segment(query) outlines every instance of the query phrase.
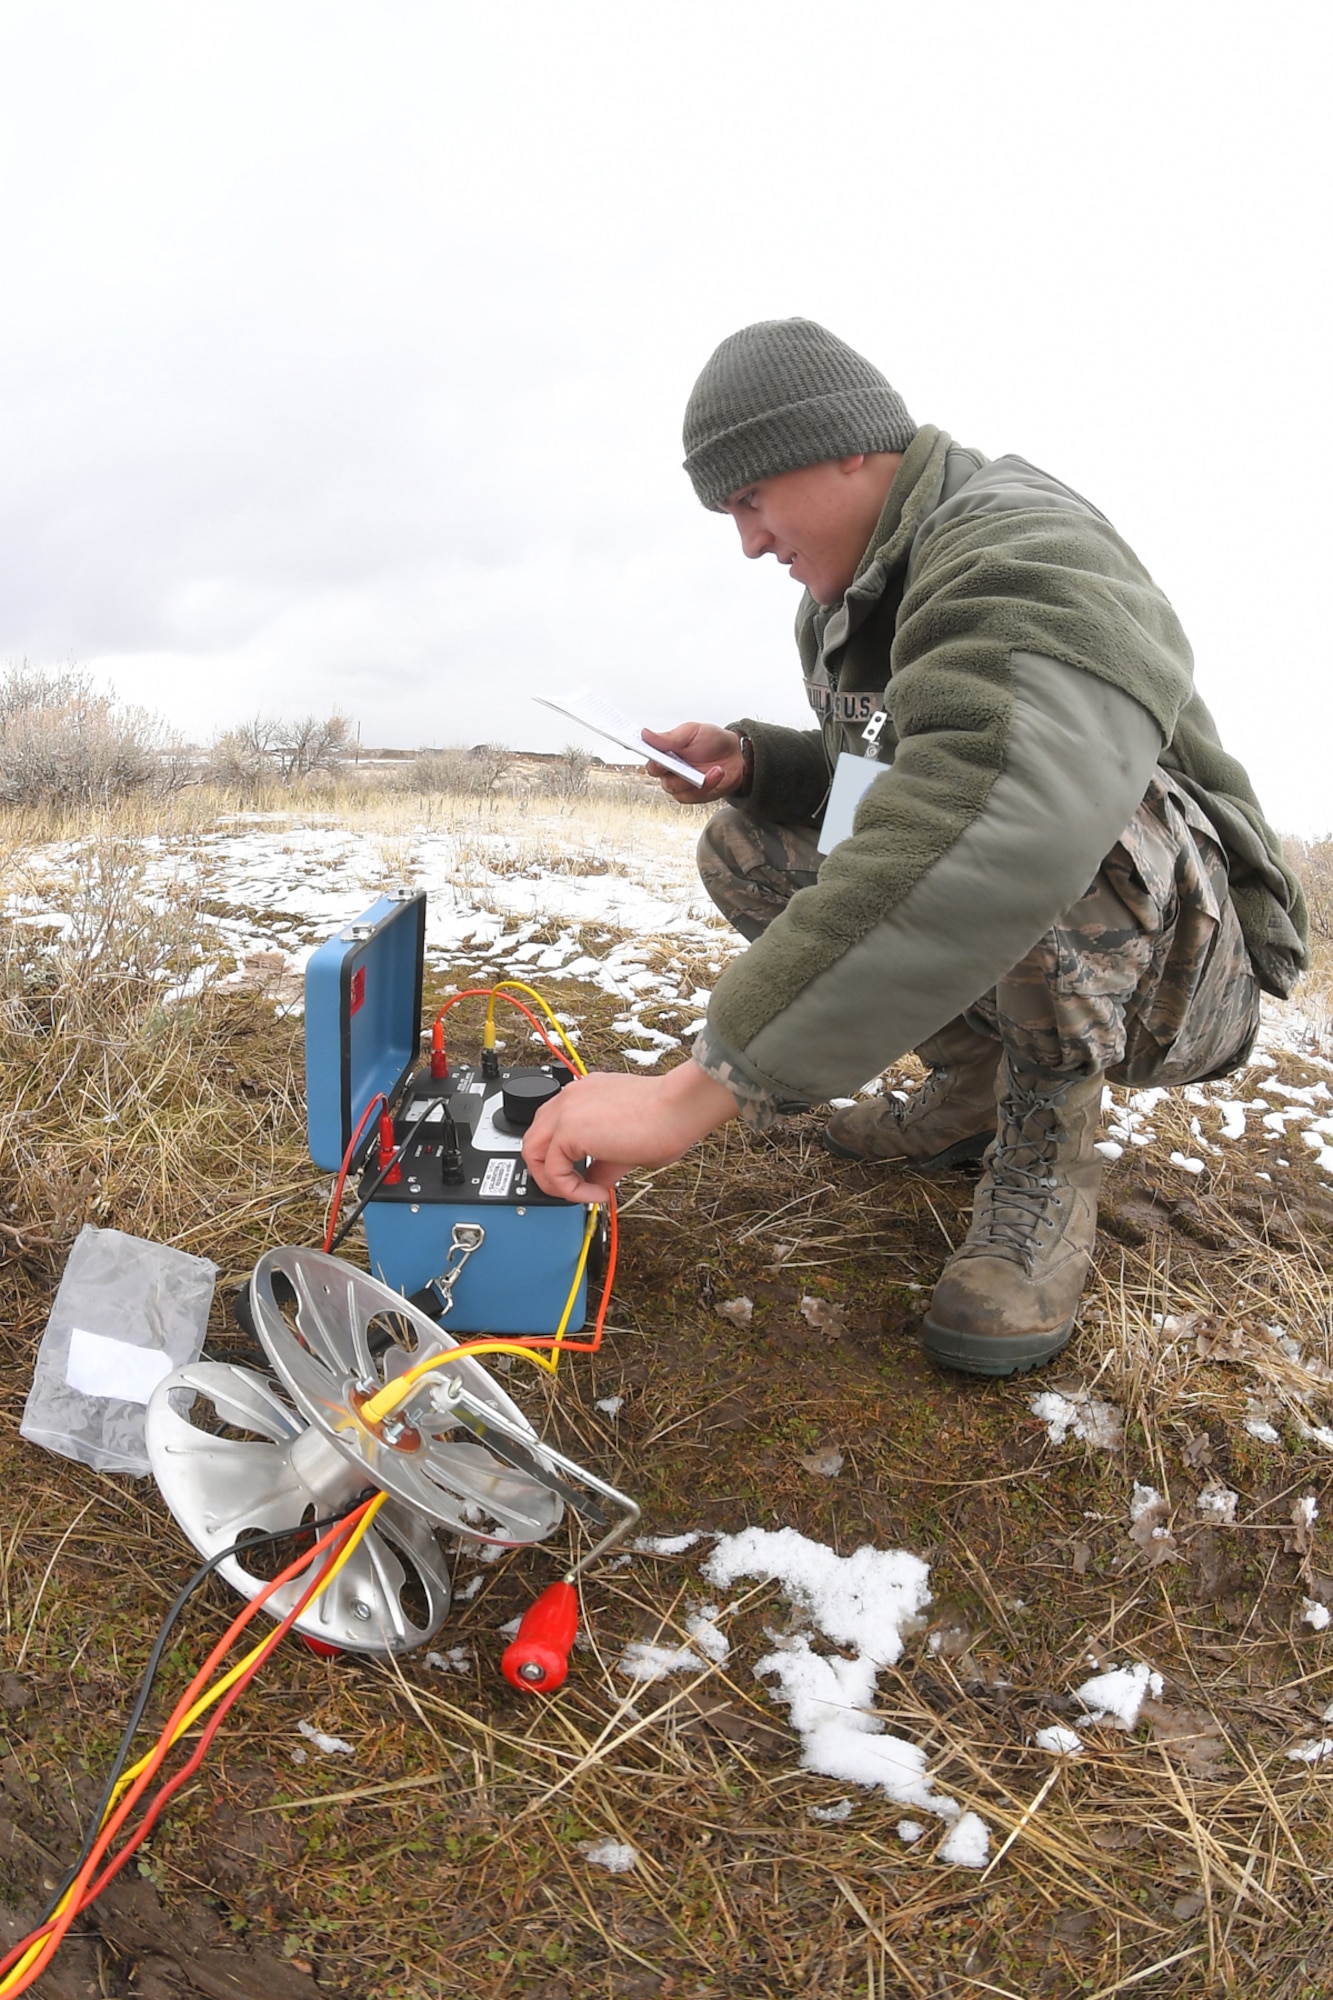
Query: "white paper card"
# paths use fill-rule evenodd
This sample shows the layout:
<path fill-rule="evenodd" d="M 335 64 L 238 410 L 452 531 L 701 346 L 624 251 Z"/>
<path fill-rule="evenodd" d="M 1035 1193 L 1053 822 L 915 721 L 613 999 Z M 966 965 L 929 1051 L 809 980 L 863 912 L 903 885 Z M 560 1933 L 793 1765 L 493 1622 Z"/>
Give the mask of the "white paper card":
<path fill-rule="evenodd" d="M 159 1382 L 172 1372 L 175 1365 L 166 1353 L 77 1328 L 71 1329 L 65 1379 L 69 1387 L 85 1395 L 111 1398 L 146 1405 Z"/>
<path fill-rule="evenodd" d="M 646 742 L 632 720 L 586 687 L 558 697 L 533 697 L 541 704 L 569 717 L 607 739 L 636 754 L 652 760 L 698 786 L 705 782 L 703 773 L 681 759 Z"/>
<path fill-rule="evenodd" d="M 838 758 L 828 803 L 822 823 L 818 852 L 826 856 L 843 840 L 851 836 L 856 808 L 869 786 L 890 767 L 878 761 L 843 751 Z"/>

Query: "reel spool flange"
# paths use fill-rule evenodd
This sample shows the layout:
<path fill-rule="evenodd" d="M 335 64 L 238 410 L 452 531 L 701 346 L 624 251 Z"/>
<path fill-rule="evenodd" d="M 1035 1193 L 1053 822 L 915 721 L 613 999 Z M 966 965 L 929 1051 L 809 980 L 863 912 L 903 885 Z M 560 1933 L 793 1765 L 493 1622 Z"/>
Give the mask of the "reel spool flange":
<path fill-rule="evenodd" d="M 200 1553 L 209 1558 L 250 1532 L 265 1534 L 326 1520 L 351 1506 L 366 1489 L 365 1475 L 295 1412 L 270 1379 L 236 1364 L 200 1361 L 176 1371 L 157 1387 L 148 1407 L 147 1444 L 151 1468 L 170 1511 Z M 379 1511 L 346 1565 L 296 1622 L 295 1630 L 330 1647 L 363 1652 L 404 1651 L 423 1643 L 435 1634 L 450 1610 L 450 1589 L 446 1557 L 428 1523 L 411 1509 L 390 1500 Z M 266 1547 L 264 1568 L 240 1554 L 219 1565 L 219 1574 L 246 1599 L 256 1596 L 266 1577 L 285 1565 L 302 1546 L 296 1537 L 278 1554 Z M 310 1581 L 308 1573 L 274 1592 L 264 1610 L 280 1620 Z"/>
<path fill-rule="evenodd" d="M 147 1407 L 147 1450 L 155 1477 L 172 1514 L 196 1548 L 209 1557 L 246 1533 L 293 1529 L 344 1510 L 369 1489 L 390 1494 L 346 1567 L 297 1622 L 297 1630 L 331 1646 L 364 1652 L 405 1651 L 433 1637 L 449 1611 L 447 1562 L 434 1530 L 436 1524 L 472 1540 L 518 1545 L 546 1538 L 563 1519 L 562 1481 L 532 1426 L 476 1360 L 466 1356 L 413 1389 L 405 1411 L 383 1425 L 368 1425 L 360 1406 L 408 1367 L 458 1345 L 442 1328 L 377 1280 L 323 1252 L 281 1247 L 261 1258 L 249 1288 L 255 1327 L 280 1383 L 238 1364 L 197 1361 L 161 1382 Z M 254 1597 L 264 1580 L 242 1557 L 232 1557 L 218 1571 L 243 1596 Z M 305 1579 L 270 1597 L 265 1609 L 279 1619 L 300 1594 Z M 486 1448 L 487 1418 L 503 1457 Z"/>
<path fill-rule="evenodd" d="M 559 1480 L 533 1427 L 477 1360 L 466 1356 L 414 1388 L 405 1409 L 384 1425 L 370 1426 L 360 1416 L 363 1403 L 410 1366 L 461 1344 L 437 1324 L 379 1281 L 325 1253 L 303 1248 L 279 1248 L 266 1253 L 256 1267 L 249 1294 L 257 1331 L 278 1375 L 304 1417 L 373 1484 L 461 1536 L 518 1545 L 546 1538 L 563 1519 Z M 520 1469 L 481 1443 L 485 1410 L 497 1418 L 509 1454 L 516 1431 L 530 1469 Z M 451 1408 L 451 1390 L 466 1392 L 466 1408 Z"/>

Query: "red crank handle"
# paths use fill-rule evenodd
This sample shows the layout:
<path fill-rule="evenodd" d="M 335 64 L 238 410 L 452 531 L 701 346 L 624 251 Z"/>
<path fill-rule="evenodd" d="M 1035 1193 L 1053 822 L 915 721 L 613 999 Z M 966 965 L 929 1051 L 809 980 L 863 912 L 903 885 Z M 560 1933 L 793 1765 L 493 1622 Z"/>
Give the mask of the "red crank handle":
<path fill-rule="evenodd" d="M 578 1597 L 573 1585 L 563 1579 L 549 1586 L 524 1614 L 516 1636 L 502 1656 L 502 1672 L 514 1687 L 534 1693 L 552 1693 L 562 1685 L 568 1672 L 568 1656 L 576 1637 L 578 1621 Z"/>

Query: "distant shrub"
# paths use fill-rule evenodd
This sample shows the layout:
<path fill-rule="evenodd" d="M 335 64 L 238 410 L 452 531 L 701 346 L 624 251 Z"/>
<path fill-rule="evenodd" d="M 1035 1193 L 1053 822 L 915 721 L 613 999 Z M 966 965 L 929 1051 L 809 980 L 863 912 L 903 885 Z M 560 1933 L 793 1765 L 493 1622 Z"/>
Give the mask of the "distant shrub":
<path fill-rule="evenodd" d="M 587 796 L 594 759 L 589 753 L 576 745 L 566 745 L 554 761 L 542 767 L 541 786 L 548 795 L 560 798 L 581 798 Z"/>
<path fill-rule="evenodd" d="M 132 795 L 164 796 L 184 785 L 190 774 L 189 754 L 182 740 L 154 715 L 94 690 L 89 675 L 77 668 L 47 669 L 22 663 L 0 673 L 0 803 L 18 806 L 74 807 L 108 802 Z"/>
<path fill-rule="evenodd" d="M 455 746 L 421 752 L 402 772 L 399 781 L 405 790 L 422 794 L 443 794 L 475 798 L 493 794 L 503 789 L 508 765 L 508 753 L 503 746 L 485 743 L 468 748 Z"/>
<path fill-rule="evenodd" d="M 1312 938 L 1324 942 L 1333 942 L 1333 835 L 1326 835 L 1321 839 L 1309 841 L 1288 837 L 1283 843 L 1285 858 L 1300 878 L 1309 910 Z"/>
<path fill-rule="evenodd" d="M 295 719 L 256 717 L 219 735 L 210 746 L 205 772 L 208 781 L 234 791 L 251 792 L 261 790 L 276 782 L 288 786 L 320 775 L 335 776 L 355 751 L 352 727 L 347 718 L 336 712 L 322 719 L 311 715 Z"/>

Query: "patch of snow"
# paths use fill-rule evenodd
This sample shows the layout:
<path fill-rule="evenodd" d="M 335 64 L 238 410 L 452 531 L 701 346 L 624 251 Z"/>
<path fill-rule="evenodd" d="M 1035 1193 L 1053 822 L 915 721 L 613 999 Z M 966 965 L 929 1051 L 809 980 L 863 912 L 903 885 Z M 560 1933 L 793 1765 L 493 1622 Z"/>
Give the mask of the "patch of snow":
<path fill-rule="evenodd" d="M 1146 1514 L 1165 1505 L 1161 1495 L 1152 1487 L 1139 1484 L 1136 1480 L 1134 1485 L 1129 1508 L 1131 1522 L 1137 1522 Z"/>
<path fill-rule="evenodd" d="M 1170 1155 L 1170 1163 L 1192 1174 L 1197 1175 L 1203 1173 L 1205 1169 L 1205 1162 L 1195 1157 L 1187 1156 L 1177 1151 L 1173 1151 Z"/>
<path fill-rule="evenodd" d="M 617 1417 L 625 1401 L 625 1397 L 621 1395 L 614 1395 L 596 1401 L 594 1407 L 613 1419 Z"/>
<path fill-rule="evenodd" d="M 1103 1157 L 1113 1162 L 1123 1156 L 1124 1146 L 1112 1139 L 1095 1142 L 1094 1150 Z"/>
<path fill-rule="evenodd" d="M 354 1746 L 343 1739 L 323 1733 L 307 1720 L 302 1719 L 297 1722 L 297 1730 L 322 1753 L 326 1755 L 355 1755 Z"/>
<path fill-rule="evenodd" d="M 1141 1662 L 1130 1667 L 1109 1669 L 1091 1678 L 1075 1691 L 1086 1712 L 1082 1719 L 1087 1725 L 1108 1721 L 1123 1730 L 1132 1731 L 1137 1725 L 1140 1710 L 1145 1697 L 1159 1698 L 1163 1688 L 1162 1675 Z"/>
<path fill-rule="evenodd" d="M 1244 1428 L 1247 1433 L 1262 1442 L 1277 1444 L 1281 1442 L 1279 1432 L 1267 1418 L 1253 1414 L 1244 1420 Z"/>
<path fill-rule="evenodd" d="M 815 1821 L 826 1823 L 841 1823 L 849 1818 L 853 1810 L 853 1801 L 848 1797 L 844 1797 L 829 1806 L 812 1806 L 808 1808 L 808 1816 Z"/>
<path fill-rule="evenodd" d="M 1201 1516 L 1220 1525 L 1231 1525 L 1235 1523 L 1239 1496 L 1236 1492 L 1219 1483 L 1213 1483 L 1201 1490 L 1196 1499 L 1196 1509 Z"/>
<path fill-rule="evenodd" d="M 963 1813 L 951 1828 L 937 1851 L 936 1858 L 948 1864 L 976 1870 L 984 1868 L 989 1854 L 990 1836 L 986 1823 L 977 1815 L 971 1811 Z"/>
<path fill-rule="evenodd" d="M 700 1531 L 692 1531 L 670 1536 L 640 1537 L 631 1545 L 635 1553 L 666 1556 L 683 1554 L 702 1539 Z"/>
<path fill-rule="evenodd" d="M 1301 1761 L 1312 1764 L 1333 1756 L 1333 1738 L 1311 1739 L 1294 1745 L 1285 1752 L 1287 1759 L 1295 1761 Z"/>
<path fill-rule="evenodd" d="M 1318 1600 L 1303 1598 L 1302 1620 L 1317 1632 L 1327 1629 L 1333 1620 L 1333 1615 L 1325 1604 Z"/>
<path fill-rule="evenodd" d="M 823 1331 L 836 1338 L 846 1331 L 846 1306 L 808 1294 L 799 1301 L 799 1309 L 802 1316 L 811 1327 L 818 1331 Z"/>
<path fill-rule="evenodd" d="M 904 1550 L 882 1551 L 866 1545 L 845 1557 L 789 1528 L 773 1531 L 753 1527 L 720 1539 L 702 1569 L 706 1579 L 724 1589 L 743 1577 L 768 1577 L 782 1584 L 790 1597 L 810 1614 L 822 1633 L 836 1644 L 855 1647 L 876 1665 L 895 1664 L 902 1655 L 906 1628 L 930 1602 L 927 1564 Z"/>
<path fill-rule="evenodd" d="M 637 1682 L 652 1682 L 680 1672 L 700 1673 L 710 1664 L 724 1664 L 730 1654 L 730 1642 L 715 1621 L 719 1615 L 718 1605 L 704 1605 L 685 1619 L 687 1642 L 674 1648 L 643 1641 L 630 1641 L 617 1664 L 619 1672 Z"/>
<path fill-rule="evenodd" d="M 638 1866 L 638 1853 L 629 1844 L 606 1839 L 601 1841 L 588 1844 L 582 1850 L 588 1862 L 613 1874 L 628 1873 Z"/>
<path fill-rule="evenodd" d="M 923 1836 L 926 1829 L 918 1822 L 909 1818 L 903 1818 L 897 1824 L 896 1830 L 899 1838 L 906 1844 L 911 1845 L 917 1843 Z"/>
<path fill-rule="evenodd" d="M 435 1651 L 427 1652 L 425 1661 L 426 1665 L 439 1671 L 465 1674 L 471 1670 L 473 1655 L 468 1647 L 460 1645 L 450 1648 L 445 1655 Z"/>
<path fill-rule="evenodd" d="M 894 1801 L 954 1822 L 962 1812 L 958 1802 L 937 1791 L 927 1772 L 927 1751 L 888 1732 L 873 1710 L 879 1669 L 900 1659 L 906 1639 L 930 1601 L 927 1565 L 910 1553 L 862 1547 L 846 1557 L 787 1528 L 777 1531 L 751 1528 L 719 1541 L 703 1570 L 709 1580 L 725 1588 L 743 1577 L 772 1578 L 809 1617 L 825 1640 L 855 1650 L 849 1655 L 817 1652 L 805 1632 L 782 1639 L 754 1666 L 755 1677 L 777 1683 L 772 1693 L 789 1707 L 791 1722 L 802 1739 L 801 1765 L 809 1771 L 882 1791 Z M 986 1827 L 978 1820 L 959 1843 L 958 1865 L 977 1865 L 964 1857 L 979 1850 Z"/>
<path fill-rule="evenodd" d="M 1062 1725 L 1056 1724 L 1036 1731 L 1034 1741 L 1037 1747 L 1051 1754 L 1072 1757 L 1082 1753 L 1084 1746 L 1077 1732 Z"/>
<path fill-rule="evenodd" d="M 1122 1413 L 1115 1405 L 1093 1396 L 1086 1391 L 1066 1392 L 1047 1390 L 1033 1395 L 1029 1400 L 1029 1410 L 1047 1425 L 1047 1436 L 1053 1444 L 1062 1445 L 1071 1431 L 1076 1438 L 1104 1449 L 1118 1449 L 1123 1440 Z"/>

